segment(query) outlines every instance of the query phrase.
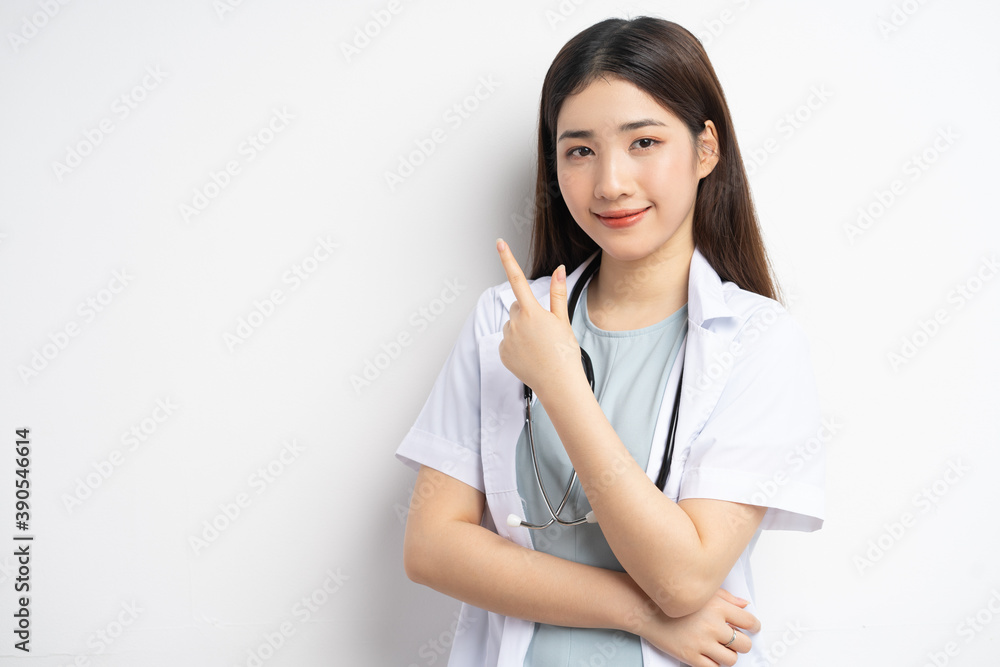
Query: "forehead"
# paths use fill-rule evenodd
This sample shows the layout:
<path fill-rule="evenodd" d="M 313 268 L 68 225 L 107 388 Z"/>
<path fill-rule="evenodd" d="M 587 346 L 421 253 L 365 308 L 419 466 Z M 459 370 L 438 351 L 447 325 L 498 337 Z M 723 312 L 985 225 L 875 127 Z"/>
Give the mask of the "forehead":
<path fill-rule="evenodd" d="M 677 128 L 681 123 L 680 119 L 651 96 L 631 83 L 614 77 L 599 77 L 589 84 L 582 90 L 566 98 L 560 108 L 556 125 L 557 134 L 567 130 L 608 130 L 636 120 L 648 118 L 660 121 L 668 128 Z"/>

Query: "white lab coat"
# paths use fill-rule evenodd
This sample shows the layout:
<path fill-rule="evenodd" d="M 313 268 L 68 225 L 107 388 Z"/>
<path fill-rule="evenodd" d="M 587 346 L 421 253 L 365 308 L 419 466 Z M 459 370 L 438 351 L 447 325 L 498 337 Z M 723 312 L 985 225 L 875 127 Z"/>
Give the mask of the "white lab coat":
<path fill-rule="evenodd" d="M 689 273 L 688 330 L 684 348 L 685 369 L 671 473 L 664 492 L 673 499 L 711 498 L 769 507 L 760 529 L 816 530 L 823 524 L 824 470 L 817 396 L 805 336 L 779 303 L 722 281 L 698 250 L 694 250 Z M 414 469 L 425 464 L 475 487 L 486 495 L 485 527 L 526 548 L 533 548 L 528 528 L 507 526 L 507 516 L 523 512 L 516 484 L 515 446 L 524 424 L 522 383 L 500 362 L 498 347 L 514 296 L 508 283 L 486 290 L 464 326 L 418 418 L 395 454 Z M 533 632 L 533 623 L 464 605 L 461 610 L 449 667 L 521 667 Z M 657 416 L 647 473 L 653 480 L 660 468 L 672 406 L 680 364 L 675 364 Z M 755 610 L 749 557 L 757 538 L 756 534 L 724 582 L 722 588 L 751 601 L 748 610 Z M 642 640 L 643 665 L 671 667 L 681 664 Z M 542 305 L 548 304 L 549 277 L 531 282 L 531 289 Z M 736 664 L 755 664 L 754 657 L 763 655 L 757 645 Z M 567 276 L 567 289 L 571 291 L 584 266 Z"/>

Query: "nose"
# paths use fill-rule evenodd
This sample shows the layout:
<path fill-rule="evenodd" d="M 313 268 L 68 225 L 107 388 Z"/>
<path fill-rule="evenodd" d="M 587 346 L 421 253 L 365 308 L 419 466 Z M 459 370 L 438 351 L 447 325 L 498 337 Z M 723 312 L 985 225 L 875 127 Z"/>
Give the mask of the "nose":
<path fill-rule="evenodd" d="M 612 154 L 606 154 L 598 161 L 594 194 L 598 198 L 613 201 L 621 197 L 634 194 L 634 187 L 627 156 Z"/>

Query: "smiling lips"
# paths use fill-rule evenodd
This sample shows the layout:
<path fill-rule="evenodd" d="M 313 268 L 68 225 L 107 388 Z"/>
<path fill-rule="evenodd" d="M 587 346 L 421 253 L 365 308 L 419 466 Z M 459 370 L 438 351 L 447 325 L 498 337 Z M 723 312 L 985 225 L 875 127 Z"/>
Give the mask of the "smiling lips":
<path fill-rule="evenodd" d="M 634 209 L 625 209 L 613 210 L 602 213 L 594 213 L 601 223 L 608 227 L 615 228 L 624 228 L 638 223 L 643 217 L 650 207 Z"/>

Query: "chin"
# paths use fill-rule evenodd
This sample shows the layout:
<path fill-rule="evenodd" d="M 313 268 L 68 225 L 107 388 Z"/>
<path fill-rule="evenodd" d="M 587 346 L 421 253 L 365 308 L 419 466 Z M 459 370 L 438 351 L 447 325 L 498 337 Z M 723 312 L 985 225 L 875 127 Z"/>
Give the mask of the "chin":
<path fill-rule="evenodd" d="M 620 262 L 630 262 L 642 260 L 655 252 L 656 248 L 652 247 L 647 244 L 626 244 L 613 242 L 611 243 L 598 243 L 605 258 L 610 257 Z"/>
<path fill-rule="evenodd" d="M 591 237 L 601 249 L 604 255 L 621 262 L 632 262 L 642 260 L 655 254 L 666 246 L 672 245 L 672 241 L 676 243 L 680 239 L 675 239 L 673 236 L 661 239 L 639 238 L 630 239 L 626 238 L 618 238 L 610 239 L 599 235 L 598 238 Z"/>

